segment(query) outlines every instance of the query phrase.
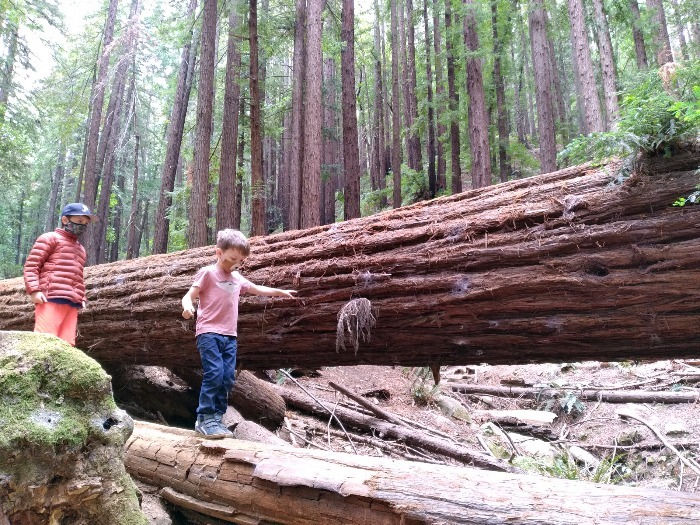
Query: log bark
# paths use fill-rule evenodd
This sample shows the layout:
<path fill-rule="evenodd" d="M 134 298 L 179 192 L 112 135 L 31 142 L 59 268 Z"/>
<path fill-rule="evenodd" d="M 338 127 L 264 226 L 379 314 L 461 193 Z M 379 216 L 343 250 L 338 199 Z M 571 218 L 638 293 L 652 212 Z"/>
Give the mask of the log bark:
<path fill-rule="evenodd" d="M 620 391 L 588 389 L 574 389 L 569 391 L 581 400 L 600 401 L 608 403 L 697 403 L 700 399 L 700 392 L 696 391 L 675 392 L 645 391 L 636 390 L 632 391 Z M 449 387 L 455 392 L 474 394 L 488 394 L 501 397 L 511 397 L 535 399 L 559 397 L 566 392 L 561 389 L 547 388 L 541 389 L 537 388 L 467 384 L 458 384 L 450 383 Z"/>
<path fill-rule="evenodd" d="M 165 498 L 173 503 L 228 522 L 258 523 L 263 520 L 287 524 L 345 523 L 355 524 L 472 523 L 548 523 L 554 525 L 588 523 L 648 523 L 691 524 L 700 519 L 700 498 L 697 494 L 618 486 L 481 471 L 476 469 L 290 448 L 236 440 L 206 441 L 195 437 L 193 432 L 137 422 L 134 433 L 126 448 L 125 466 L 133 476 L 147 483 L 166 488 Z"/>
<path fill-rule="evenodd" d="M 547 362 L 696 357 L 700 347 L 698 287 L 700 280 L 700 206 L 671 207 L 677 197 L 690 193 L 699 182 L 697 149 L 692 148 L 670 159 L 647 159 L 624 181 L 616 174 L 622 165 L 613 163 L 600 170 L 586 165 L 437 199 L 342 223 L 251 239 L 252 251 L 241 272 L 259 284 L 300 290 L 298 299 L 242 298 L 238 323 L 240 366 L 249 370 L 296 366 L 308 368 L 364 363 L 402 365 Z M 212 246 L 87 268 L 88 307 L 80 315 L 78 345 L 103 364 L 122 363 L 199 367 L 199 357 L 194 350 L 194 322 L 182 320 L 180 302 L 198 269 L 214 260 Z M 368 298 L 376 320 L 368 341 L 359 340 L 358 351 L 336 351 L 337 313 L 351 298 Z M 20 278 L 0 282 L 1 329 L 32 329 L 34 313 Z"/>

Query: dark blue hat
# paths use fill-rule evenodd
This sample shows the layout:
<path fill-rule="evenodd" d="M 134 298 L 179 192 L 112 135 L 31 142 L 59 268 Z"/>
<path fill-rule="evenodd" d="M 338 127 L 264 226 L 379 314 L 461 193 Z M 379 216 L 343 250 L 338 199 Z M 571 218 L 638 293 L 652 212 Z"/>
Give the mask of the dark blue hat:
<path fill-rule="evenodd" d="M 90 217 L 92 221 L 95 217 L 90 210 L 85 204 L 79 203 L 70 203 L 65 205 L 61 212 L 61 216 L 77 216 L 81 215 Z"/>

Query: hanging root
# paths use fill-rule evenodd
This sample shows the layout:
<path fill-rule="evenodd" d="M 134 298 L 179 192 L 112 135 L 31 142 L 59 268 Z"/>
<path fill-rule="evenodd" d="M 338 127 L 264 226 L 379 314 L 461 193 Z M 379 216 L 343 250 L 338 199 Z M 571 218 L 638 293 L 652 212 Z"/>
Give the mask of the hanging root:
<path fill-rule="evenodd" d="M 369 342 L 371 329 L 375 326 L 376 320 L 372 312 L 372 306 L 370 301 L 365 298 L 358 298 L 350 301 L 343 306 L 338 314 L 338 320 L 336 334 L 336 353 L 341 349 L 346 351 L 346 341 L 349 339 L 353 347 L 356 356 L 359 348 L 359 341 L 361 337 L 363 342 Z"/>

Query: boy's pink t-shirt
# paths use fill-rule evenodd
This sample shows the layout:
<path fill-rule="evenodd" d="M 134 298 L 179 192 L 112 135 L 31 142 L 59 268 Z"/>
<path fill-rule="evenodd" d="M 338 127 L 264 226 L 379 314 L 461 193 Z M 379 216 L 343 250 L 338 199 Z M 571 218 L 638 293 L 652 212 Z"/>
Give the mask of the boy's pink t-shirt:
<path fill-rule="evenodd" d="M 197 336 L 204 333 L 213 333 L 231 336 L 237 336 L 237 325 L 239 298 L 240 293 L 246 293 L 251 283 L 236 271 L 227 273 L 215 264 L 200 269 L 196 275 L 192 286 L 199 288 L 199 303 L 197 311 L 196 332 Z"/>

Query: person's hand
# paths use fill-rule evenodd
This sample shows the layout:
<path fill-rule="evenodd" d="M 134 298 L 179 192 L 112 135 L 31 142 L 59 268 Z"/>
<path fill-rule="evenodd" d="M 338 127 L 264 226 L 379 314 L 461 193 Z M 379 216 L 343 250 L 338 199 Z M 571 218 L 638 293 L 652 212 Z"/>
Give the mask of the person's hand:
<path fill-rule="evenodd" d="M 295 298 L 295 296 L 298 292 L 295 290 L 280 290 L 282 289 L 278 290 L 277 296 L 280 297 Z"/>
<path fill-rule="evenodd" d="M 87 304 L 86 300 L 83 300 L 82 303 L 82 307 L 83 311 L 85 308 L 86 310 Z"/>
<path fill-rule="evenodd" d="M 44 292 L 38 291 L 36 292 L 35 292 L 30 295 L 31 299 L 34 304 L 39 304 L 46 303 L 47 299 L 43 293 Z"/>
<path fill-rule="evenodd" d="M 192 304 L 185 306 L 184 304 L 183 307 L 182 317 L 186 319 L 191 319 L 194 315 L 195 312 L 194 307 Z"/>

